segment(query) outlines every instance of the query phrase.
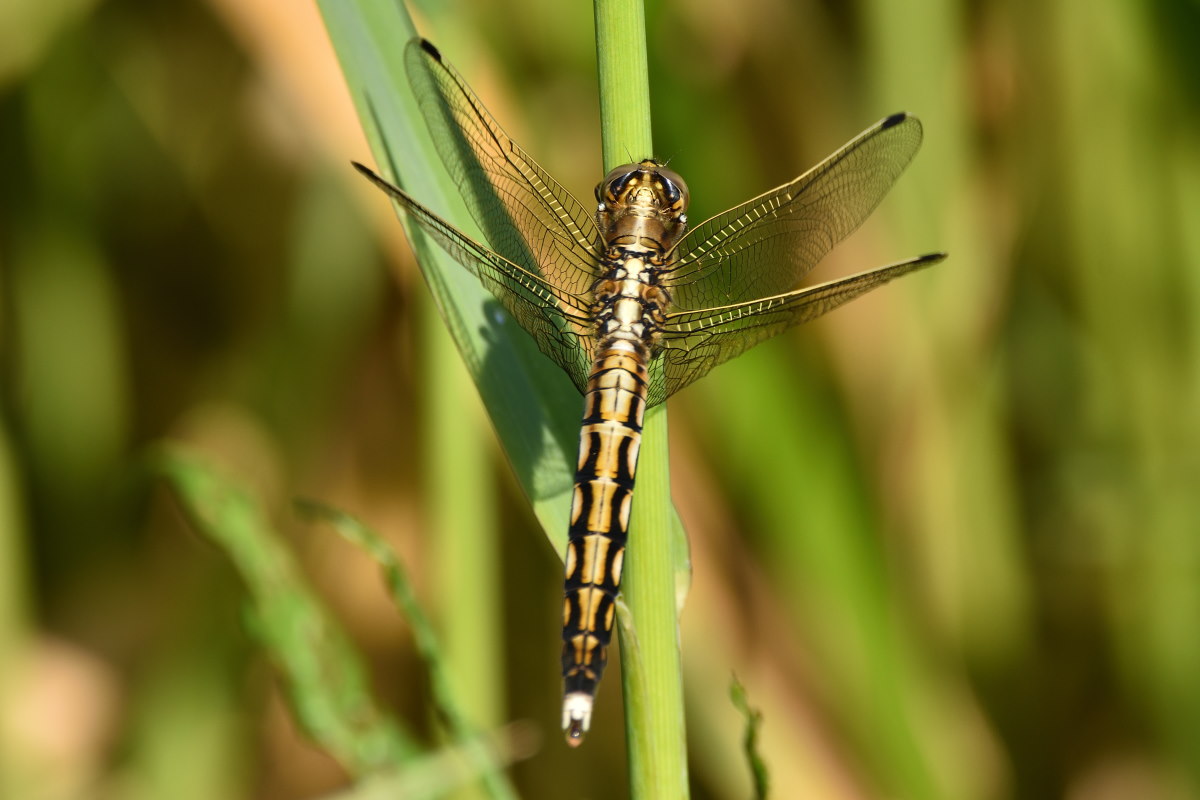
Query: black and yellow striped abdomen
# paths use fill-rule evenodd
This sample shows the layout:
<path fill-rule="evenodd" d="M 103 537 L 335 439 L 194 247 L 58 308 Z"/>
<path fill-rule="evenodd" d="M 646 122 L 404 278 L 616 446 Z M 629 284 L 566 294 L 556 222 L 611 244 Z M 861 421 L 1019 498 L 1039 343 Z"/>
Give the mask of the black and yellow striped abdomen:
<path fill-rule="evenodd" d="M 616 612 L 615 601 L 619 590 L 645 406 L 647 383 L 647 352 L 643 343 L 614 337 L 602 343 L 595 358 L 587 386 L 568 536 L 563 616 L 563 649 L 564 697 L 590 701 L 604 670 Z M 569 720 L 564 713 L 564 725 L 571 735 Z M 571 739 L 583 736 L 580 729 Z"/>

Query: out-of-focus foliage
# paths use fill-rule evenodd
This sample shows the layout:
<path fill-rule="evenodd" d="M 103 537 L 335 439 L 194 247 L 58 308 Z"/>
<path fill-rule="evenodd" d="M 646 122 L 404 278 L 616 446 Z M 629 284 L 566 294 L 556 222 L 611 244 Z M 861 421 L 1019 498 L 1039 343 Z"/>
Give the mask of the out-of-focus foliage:
<path fill-rule="evenodd" d="M 937 248 L 952 258 L 723 367 L 672 402 L 674 498 L 692 539 L 695 580 L 682 625 L 695 798 L 744 798 L 753 790 L 727 685 L 735 670 L 763 717 L 758 743 L 777 798 L 1186 798 L 1200 796 L 1200 363 L 1200 11 L 1193 2 L 904 3 L 656 2 L 648 12 L 656 148 L 690 183 L 696 220 L 791 178 L 878 117 L 905 108 L 925 121 L 925 147 L 876 218 L 818 268 L 821 279 Z M 474 463 L 449 458 L 428 385 L 452 367 L 390 209 L 346 164 L 369 158 L 314 6 L 292 3 L 10 2 L 0 13 L 0 798 L 312 797 L 344 785 L 346 775 L 292 723 L 279 682 L 244 625 L 245 590 L 225 556 L 189 527 L 176 501 L 144 470 L 146 449 L 163 438 L 188 444 L 260 497 L 317 591 L 365 655 L 378 704 L 436 750 L 428 677 L 374 562 L 326 531 L 296 522 L 288 500 L 301 494 L 350 511 L 389 537 L 443 636 L 456 685 L 485 726 L 532 718 L 548 734 L 539 753 L 512 771 L 521 797 L 624 796 L 617 682 L 601 693 L 595 736 L 576 753 L 557 742 L 559 566 L 475 411 L 463 421 Z M 590 10 L 584 3 L 422 3 L 423 27 L 520 143 L 583 198 L 601 172 Z M 442 473 L 459 478 L 449 505 L 478 512 L 497 555 L 474 565 L 472 599 L 451 581 L 466 557 L 429 532 L 447 515 Z M 455 613 L 482 605 L 496 616 L 469 633 Z M 488 660 L 460 656 L 492 634 Z"/>

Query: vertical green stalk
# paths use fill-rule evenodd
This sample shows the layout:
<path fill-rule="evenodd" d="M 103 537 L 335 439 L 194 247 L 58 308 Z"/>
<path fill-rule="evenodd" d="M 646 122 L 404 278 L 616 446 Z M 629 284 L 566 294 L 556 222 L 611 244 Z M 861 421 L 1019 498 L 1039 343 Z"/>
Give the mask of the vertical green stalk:
<path fill-rule="evenodd" d="M 640 0 L 594 0 L 600 97 L 603 159 L 606 171 L 626 162 L 652 156 L 653 151 L 650 110 L 648 69 L 644 14 Z"/>
<path fill-rule="evenodd" d="M 475 730 L 491 730 L 503 723 L 503 683 L 501 635 L 503 628 L 499 564 L 500 555 L 491 484 L 488 438 L 476 397 L 451 338 L 431 302 L 424 307 L 422 328 L 425 356 L 425 406 L 430 422 L 423 445 L 423 457 L 428 471 L 425 484 L 431 541 L 435 543 L 438 574 L 438 619 L 452 693 L 469 714 L 468 724 Z M 455 796 L 463 798 L 483 795 L 463 793 Z"/>
<path fill-rule="evenodd" d="M 630 619 L 622 619 L 620 635 L 631 793 L 636 800 L 664 798 L 675 800 L 688 797 L 686 747 L 676 594 L 675 553 L 668 462 L 666 409 L 660 405 L 646 415 L 631 525 L 631 542 L 621 589 Z M 640 0 L 596 0 L 595 7 L 604 169 L 652 155 L 647 56 L 643 10 Z"/>

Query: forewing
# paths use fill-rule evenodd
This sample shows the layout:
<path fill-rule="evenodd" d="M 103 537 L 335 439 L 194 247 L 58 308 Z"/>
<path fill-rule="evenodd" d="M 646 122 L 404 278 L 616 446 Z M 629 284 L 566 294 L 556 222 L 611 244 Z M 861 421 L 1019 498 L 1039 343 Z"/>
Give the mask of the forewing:
<path fill-rule="evenodd" d="M 795 325 L 810 321 L 870 290 L 902 275 L 941 261 L 946 255 L 938 253 L 919 257 L 845 278 L 787 293 L 736 304 L 696 311 L 679 311 L 667 315 L 660 344 L 662 381 L 652 382 L 648 404 L 656 404 L 706 374 L 714 367 Z"/>
<path fill-rule="evenodd" d="M 918 118 L 901 113 L 882 120 L 797 179 L 705 221 L 688 232 L 676 248 L 677 262 L 664 278 L 676 305 L 687 310 L 730 305 L 788 292 L 832 247 L 859 226 L 876 207 L 918 150 L 923 133 Z"/>
<path fill-rule="evenodd" d="M 458 186 L 468 208 L 492 247 L 506 258 L 525 267 L 567 293 L 581 295 L 588 291 L 596 277 L 598 231 L 591 213 L 507 136 L 460 76 L 428 41 L 415 39 L 406 48 L 406 67 L 417 99 L 445 167 Z"/>
<path fill-rule="evenodd" d="M 405 192 L 363 165 L 354 163 L 357 169 L 401 206 L 426 234 L 481 281 L 484 286 L 534 339 L 541 351 L 568 373 L 582 393 L 586 385 L 594 340 L 586 297 L 569 293 L 476 242 L 427 209 Z"/>

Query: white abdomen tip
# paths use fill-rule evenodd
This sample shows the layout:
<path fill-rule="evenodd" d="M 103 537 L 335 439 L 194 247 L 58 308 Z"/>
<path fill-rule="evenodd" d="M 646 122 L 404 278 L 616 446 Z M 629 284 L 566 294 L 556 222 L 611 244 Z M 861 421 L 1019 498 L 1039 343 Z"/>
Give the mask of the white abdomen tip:
<path fill-rule="evenodd" d="M 574 692 L 564 696 L 563 709 L 563 727 L 568 745 L 576 747 L 582 743 L 584 735 L 589 730 L 594 698 L 590 695 L 582 692 Z"/>

